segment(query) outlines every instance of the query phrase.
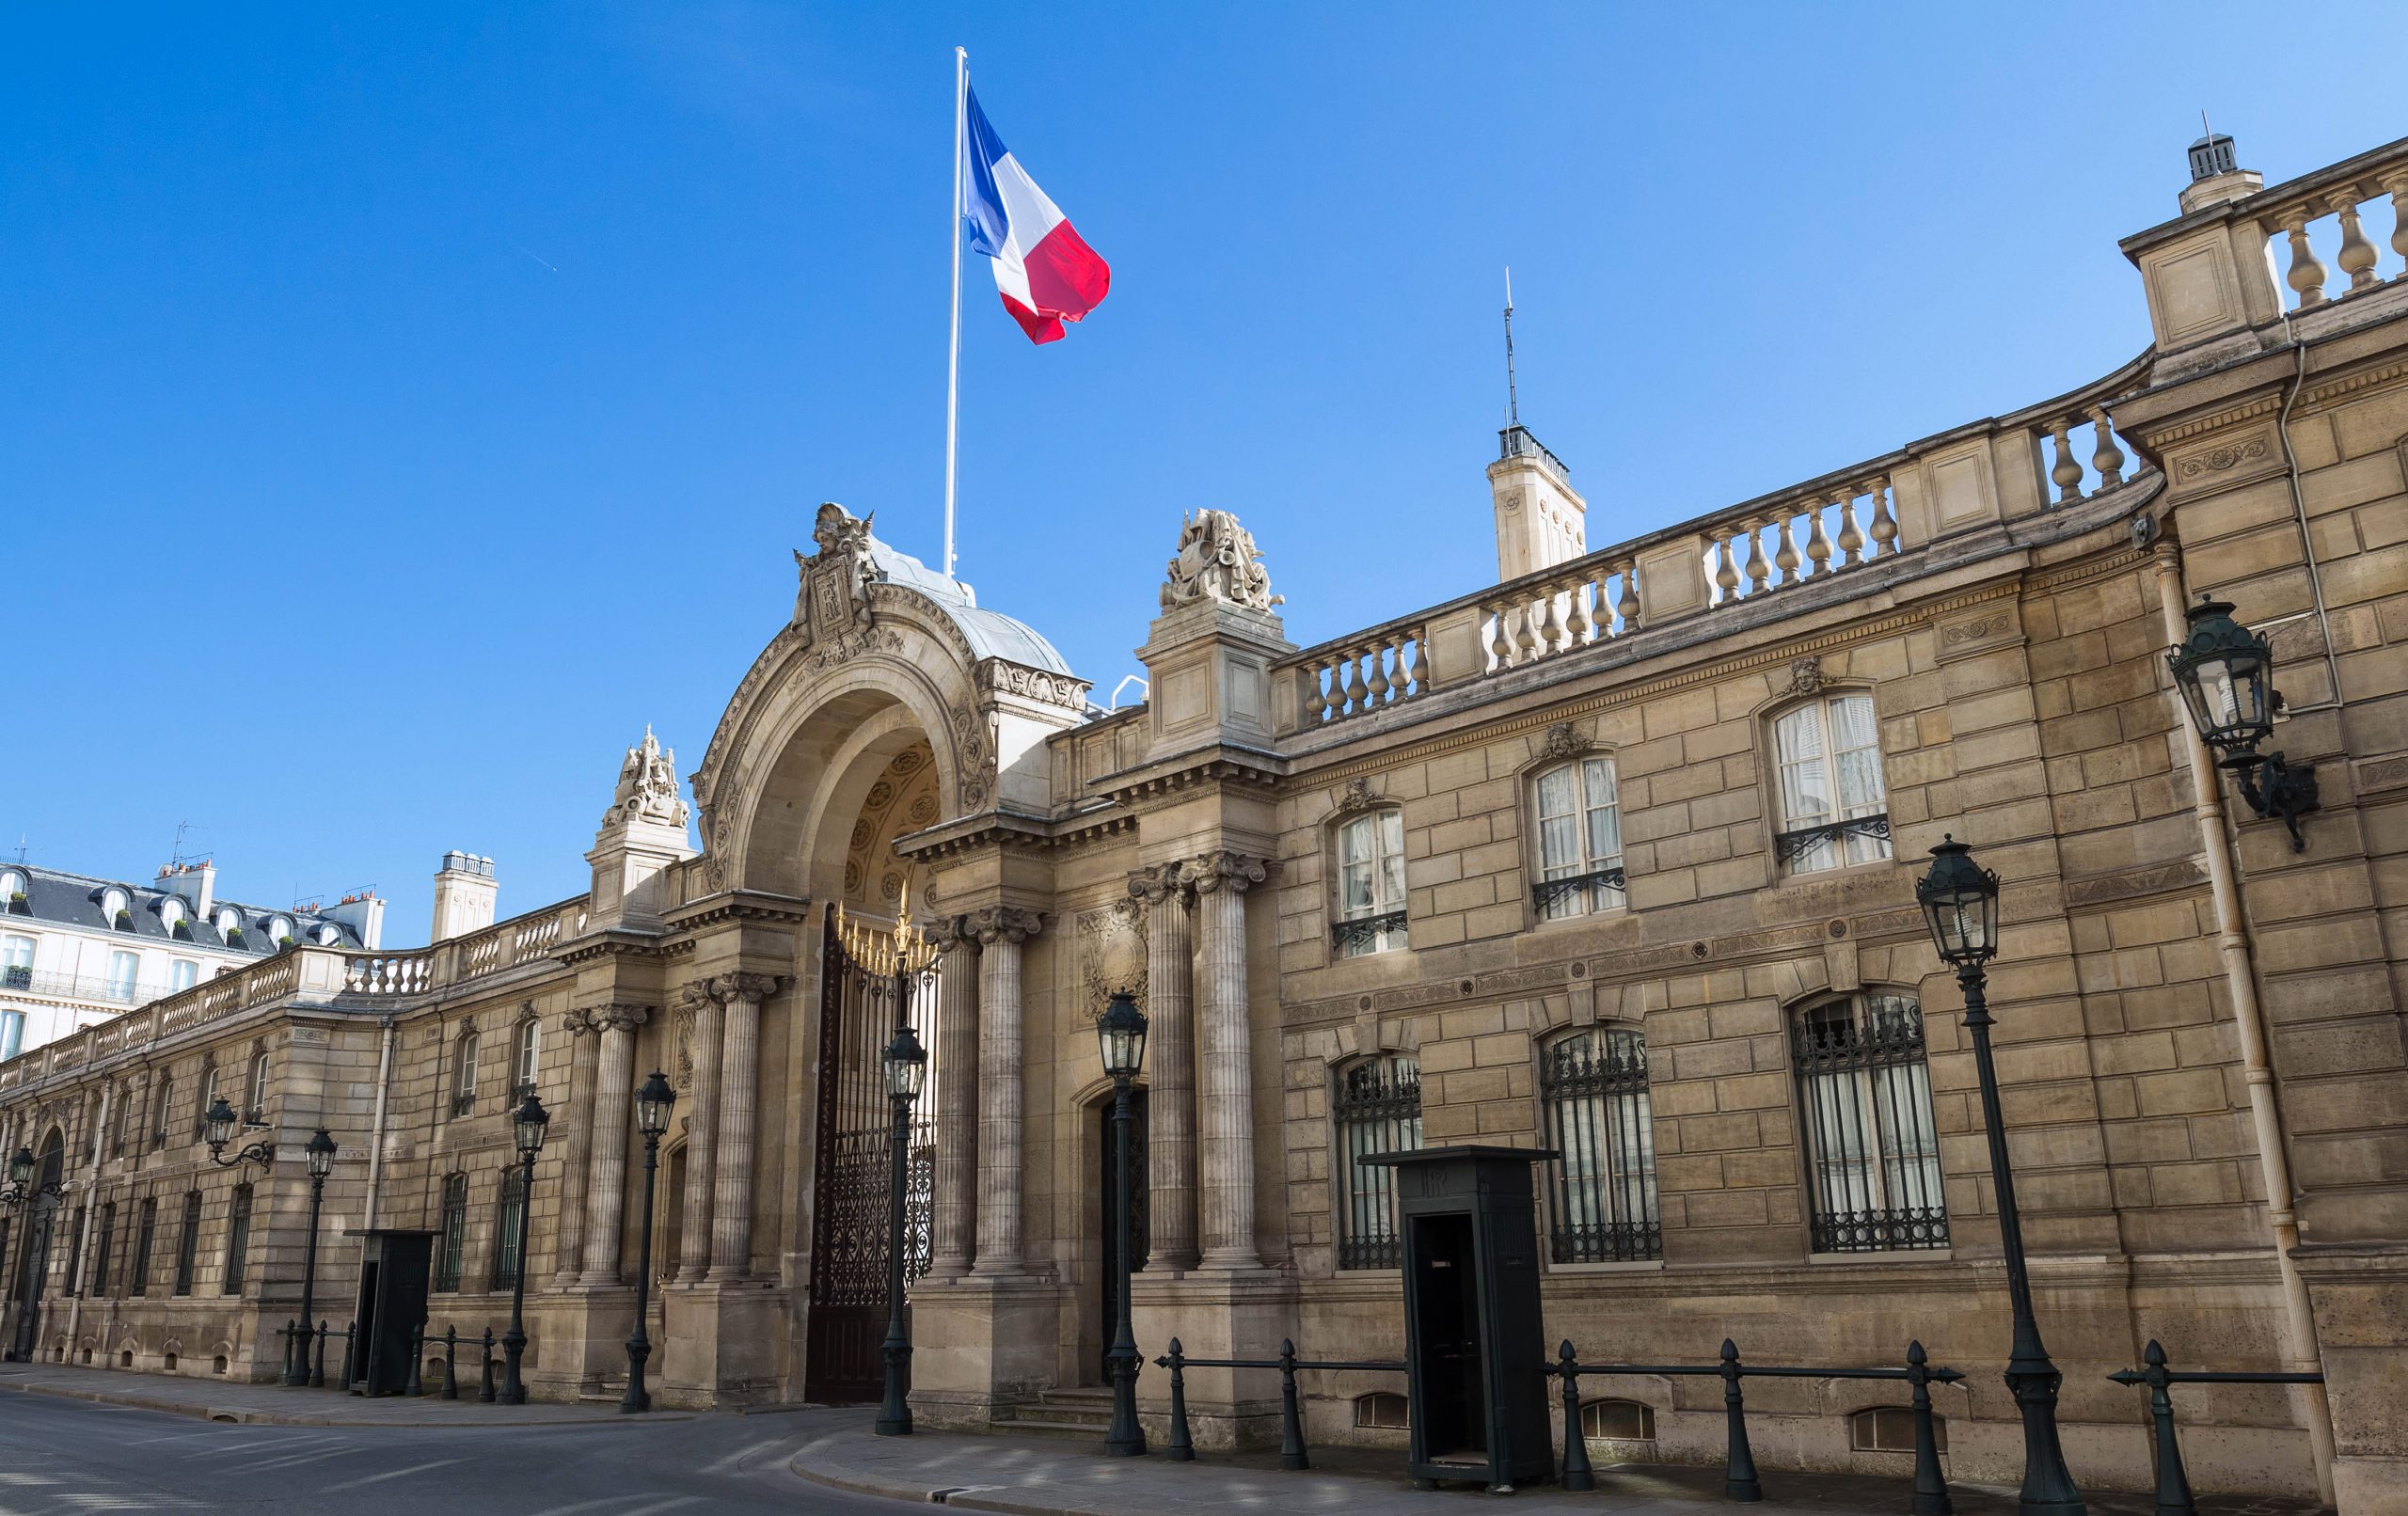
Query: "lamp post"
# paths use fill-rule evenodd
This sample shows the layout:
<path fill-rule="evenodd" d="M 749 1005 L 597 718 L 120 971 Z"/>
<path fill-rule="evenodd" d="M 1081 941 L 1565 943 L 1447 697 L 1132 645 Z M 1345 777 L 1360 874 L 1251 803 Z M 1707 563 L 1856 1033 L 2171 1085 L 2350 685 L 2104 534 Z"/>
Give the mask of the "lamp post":
<path fill-rule="evenodd" d="M 1115 1337 L 1106 1358 L 1114 1391 L 1113 1413 L 1104 1443 L 1108 1456 L 1139 1456 L 1146 1451 L 1145 1438 L 1136 1414 L 1135 1385 L 1141 1361 L 1133 1338 L 1131 1298 L 1133 1237 L 1131 1154 L 1132 1082 L 1141 1067 L 1149 1021 L 1126 988 L 1115 992 L 1097 1024 L 1102 1065 L 1114 1084 L 1115 1192 L 1117 1283 Z"/>
<path fill-rule="evenodd" d="M 224 1157 L 224 1150 L 232 1141 L 238 1117 L 228 1102 L 221 1095 L 204 1115 L 204 1135 L 212 1161 L 221 1167 L 231 1167 L 247 1163 L 272 1164 L 275 1157 L 275 1144 L 263 1141 L 247 1144 L 231 1159 Z"/>
<path fill-rule="evenodd" d="M 1972 1035 L 2012 1314 L 2011 1355 L 2004 1379 L 2022 1414 L 2026 1465 L 2018 1508 L 2021 1516 L 2082 1516 L 2086 1508 L 2067 1469 L 2060 1443 L 2056 1413 L 2061 1373 L 2050 1359 L 2035 1318 L 1990 1039 L 1991 1018 L 1986 1003 L 1986 964 L 1997 953 L 1998 876 L 1974 862 L 1966 845 L 1956 843 L 1951 835 L 1932 850 L 1935 861 L 1915 891 L 1939 955 L 1956 970 L 1966 1003 L 1963 1024 Z"/>
<path fill-rule="evenodd" d="M 288 1342 L 288 1362 L 283 1382 L 288 1386 L 305 1386 L 309 1381 L 309 1352 L 307 1330 L 313 1319 L 313 1293 L 324 1189 L 339 1147 L 325 1128 L 319 1127 L 305 1145 L 310 1187 L 310 1208 L 301 1302 L 301 1322 L 305 1332 Z"/>
<path fill-rule="evenodd" d="M 2289 830 L 2294 851 L 2305 850 L 2297 818 L 2321 808 L 2313 765 L 2290 766 L 2281 752 L 2259 755 L 2258 746 L 2271 735 L 2275 714 L 2282 708 L 2282 695 L 2271 687 L 2273 655 L 2267 640 L 2247 630 L 2230 616 L 2234 605 L 2203 595 L 2199 603 L 2184 608 L 2190 628 L 2182 642 L 2166 655 L 2169 666 L 2200 736 L 2220 753 L 2219 766 L 2234 773 L 2243 798 L 2260 817 L 2280 816 Z"/>
<path fill-rule="evenodd" d="M 620 1408 L 623 1413 L 645 1413 L 652 1406 L 645 1382 L 645 1370 L 650 1350 L 647 1322 L 652 1229 L 658 1145 L 668 1127 L 675 1094 L 662 1073 L 656 1069 L 635 1095 L 639 1129 L 644 1141 L 644 1185 L 641 1224 L 640 1263 L 634 1330 L 626 1344 L 629 1362 L 629 1382 Z"/>
<path fill-rule="evenodd" d="M 535 1161 L 546 1138 L 549 1115 L 531 1087 L 513 1117 L 515 1143 L 522 1164 L 521 1210 L 517 1231 L 511 1323 L 502 1339 L 505 1362 L 504 1383 L 499 1397 L 501 1403 L 518 1405 L 526 1403 L 526 1394 L 521 1378 L 521 1362 L 527 1338 L 522 1323 L 528 1242 L 532 1212 L 531 1191 Z"/>
<path fill-rule="evenodd" d="M 879 1435 L 910 1435 L 914 1430 L 907 1396 L 911 1348 L 905 1319 L 905 1214 L 907 1165 L 911 1110 L 924 1086 L 928 1057 L 910 1024 L 899 1025 L 881 1054 L 892 1113 L 890 1157 L 889 1323 L 881 1350 L 885 1365 L 884 1398 L 874 1430 Z"/>

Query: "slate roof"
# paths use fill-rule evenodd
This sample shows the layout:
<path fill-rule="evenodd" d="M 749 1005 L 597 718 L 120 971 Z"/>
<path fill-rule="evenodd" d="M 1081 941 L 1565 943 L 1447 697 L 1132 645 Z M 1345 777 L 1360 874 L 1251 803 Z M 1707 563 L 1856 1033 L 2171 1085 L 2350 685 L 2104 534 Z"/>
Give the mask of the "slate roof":
<path fill-rule="evenodd" d="M 364 947 L 354 928 L 318 913 L 257 908 L 219 897 L 213 900 L 208 920 L 198 916 L 196 895 L 160 890 L 152 885 L 101 878 L 0 861 L 0 870 L 24 876 L 26 900 L 23 907 L 0 897 L 0 927 L 17 921 L 70 925 L 157 942 L 187 941 L 226 952 L 264 958 L 277 949 L 264 928 L 271 918 L 281 916 L 293 921 L 295 941 L 315 944 L 319 926 L 333 926 L 341 936 L 333 945 L 355 950 Z M 104 890 L 122 889 L 128 897 L 130 929 L 118 927 L 103 914 L 101 901 Z M 163 922 L 159 907 L 171 893 L 183 902 L 185 918 L 181 938 Z M 240 913 L 241 942 L 229 944 L 217 930 L 216 917 L 228 908 Z"/>

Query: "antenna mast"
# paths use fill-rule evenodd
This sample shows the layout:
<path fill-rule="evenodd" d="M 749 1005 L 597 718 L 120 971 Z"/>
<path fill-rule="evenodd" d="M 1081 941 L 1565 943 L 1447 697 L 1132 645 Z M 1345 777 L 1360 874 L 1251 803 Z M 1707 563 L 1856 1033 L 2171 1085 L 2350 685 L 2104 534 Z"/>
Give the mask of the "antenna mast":
<path fill-rule="evenodd" d="M 1512 327 L 1513 303 L 1509 264 L 1505 270 L 1505 286 L 1506 301 L 1503 313 L 1505 347 L 1508 373 L 1509 403 L 1509 428 L 1518 428 L 1518 408 Z"/>

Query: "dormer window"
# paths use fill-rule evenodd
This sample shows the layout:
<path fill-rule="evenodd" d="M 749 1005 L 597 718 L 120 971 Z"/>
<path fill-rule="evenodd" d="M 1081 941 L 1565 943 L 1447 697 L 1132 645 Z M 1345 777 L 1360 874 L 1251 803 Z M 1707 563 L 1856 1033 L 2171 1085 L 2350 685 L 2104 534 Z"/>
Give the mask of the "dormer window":
<path fill-rule="evenodd" d="M 0 908 L 15 913 L 29 913 L 26 876 L 21 872 L 12 870 L 0 870 Z"/>
<path fill-rule="evenodd" d="M 293 943 L 293 924 L 291 918 L 279 915 L 270 918 L 266 926 L 266 935 L 269 945 L 276 948 L 281 948 Z"/>
<path fill-rule="evenodd" d="M 317 945 L 328 947 L 340 946 L 342 935 L 340 927 L 329 923 L 320 924 L 313 929 L 312 937 Z"/>
<path fill-rule="evenodd" d="M 130 896 L 123 889 L 111 888 L 102 891 L 101 908 L 104 924 L 118 930 L 132 931 L 134 924 L 130 910 Z"/>
<path fill-rule="evenodd" d="M 230 908 L 221 909 L 216 913 L 215 926 L 222 940 L 230 946 L 240 946 L 243 942 L 242 917 L 238 911 Z"/>
<path fill-rule="evenodd" d="M 162 925 L 174 940 L 191 940 L 192 933 L 189 917 L 183 900 L 173 895 L 163 897 L 157 906 L 157 912 Z"/>

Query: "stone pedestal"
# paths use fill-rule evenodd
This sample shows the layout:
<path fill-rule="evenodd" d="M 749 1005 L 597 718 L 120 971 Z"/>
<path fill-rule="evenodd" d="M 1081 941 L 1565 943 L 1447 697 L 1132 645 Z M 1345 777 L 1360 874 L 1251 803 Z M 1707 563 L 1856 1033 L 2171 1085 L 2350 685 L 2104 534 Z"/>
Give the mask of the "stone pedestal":
<path fill-rule="evenodd" d="M 1282 1340 L 1297 1333 L 1298 1295 L 1295 1281 L 1284 1273 L 1260 1269 L 1248 1271 L 1208 1270 L 1180 1274 L 1138 1273 L 1131 1293 L 1133 1326 L 1146 1366 L 1139 1382 L 1140 1406 L 1149 1430 L 1167 1431 L 1169 1372 L 1152 1366 L 1176 1336 L 1190 1357 L 1276 1359 Z M 1224 1449 L 1276 1445 L 1279 1440 L 1280 1387 L 1276 1369 L 1195 1368 L 1185 1372 L 1185 1398 L 1194 1444 L 1200 1448 Z M 1299 1354 L 1311 1355 L 1313 1345 L 1299 1343 Z"/>
<path fill-rule="evenodd" d="M 949 1279 L 925 1278 L 914 1287 L 911 1298 L 912 1363 L 911 1402 L 917 1422 L 931 1429 L 985 1430 L 995 1404 L 1027 1397 L 1056 1383 L 1063 1358 L 1063 1313 L 1069 1292 L 1052 1279 L 1027 1276 L 984 1276 L 974 1274 Z"/>
<path fill-rule="evenodd" d="M 2396 1244 L 2303 1245 L 2294 1255 L 2313 1304 L 2335 1442 L 2334 1497 L 2339 1516 L 2408 1516 L 2408 1249 Z"/>
<path fill-rule="evenodd" d="M 782 1379 L 787 1371 L 784 1292 L 763 1284 L 683 1283 L 668 1286 L 661 1298 L 667 1325 L 656 1358 L 655 1388 L 661 1402 L 678 1407 L 720 1409 L 777 1401 Z"/>

